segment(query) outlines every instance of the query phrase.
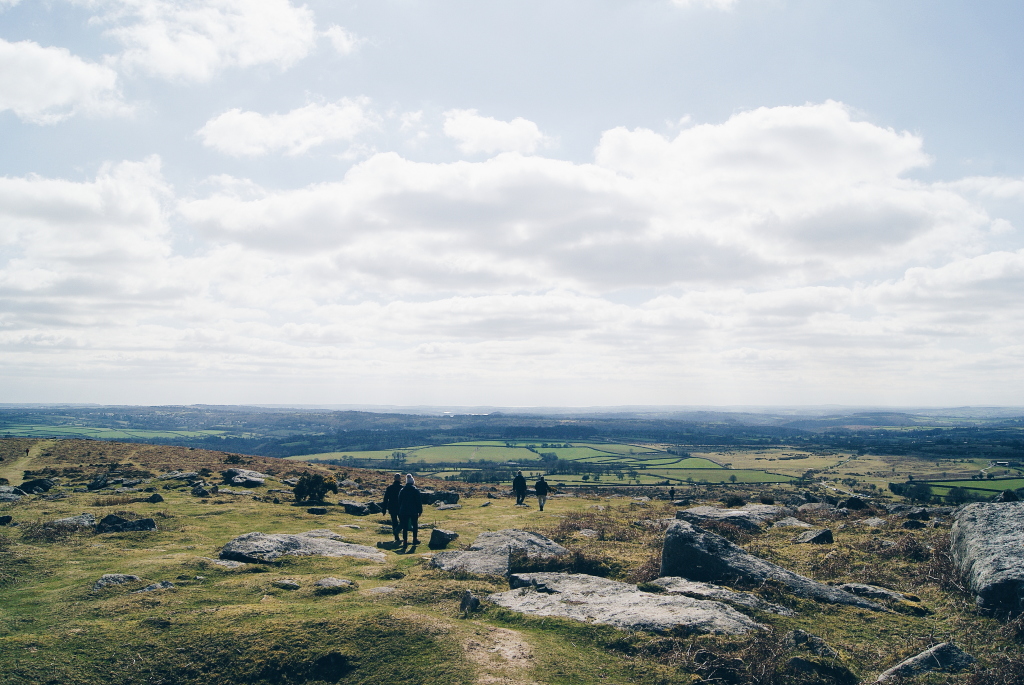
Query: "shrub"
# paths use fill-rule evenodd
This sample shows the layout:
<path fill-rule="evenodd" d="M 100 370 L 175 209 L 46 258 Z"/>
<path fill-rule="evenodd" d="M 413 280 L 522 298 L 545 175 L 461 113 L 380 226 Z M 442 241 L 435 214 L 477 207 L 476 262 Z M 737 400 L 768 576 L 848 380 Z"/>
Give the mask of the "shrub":
<path fill-rule="evenodd" d="M 293 490 L 295 498 L 297 502 L 321 502 L 326 496 L 329 490 L 337 495 L 338 489 L 337 483 L 333 477 L 326 478 L 319 474 L 307 474 L 302 475 Z"/>

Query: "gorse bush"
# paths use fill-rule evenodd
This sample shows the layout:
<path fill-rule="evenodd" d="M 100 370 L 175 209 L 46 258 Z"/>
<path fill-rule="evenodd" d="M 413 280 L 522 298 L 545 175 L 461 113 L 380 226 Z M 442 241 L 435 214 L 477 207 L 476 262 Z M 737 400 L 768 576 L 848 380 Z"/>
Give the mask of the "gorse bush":
<path fill-rule="evenodd" d="M 297 502 L 319 502 L 323 501 L 329 491 L 338 494 L 338 488 L 337 481 L 332 477 L 325 477 L 319 474 L 303 474 L 296 485 L 293 490 L 295 498 Z"/>

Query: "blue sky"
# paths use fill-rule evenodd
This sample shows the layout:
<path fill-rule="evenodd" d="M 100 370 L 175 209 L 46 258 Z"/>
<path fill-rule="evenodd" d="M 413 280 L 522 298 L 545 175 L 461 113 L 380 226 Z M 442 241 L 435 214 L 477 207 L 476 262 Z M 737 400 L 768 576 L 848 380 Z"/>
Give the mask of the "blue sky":
<path fill-rule="evenodd" d="M 288 2 L 284 0 L 0 0 L 0 402 L 480 404 L 499 405 L 743 404 L 1024 405 L 1023 342 L 1024 48 L 1015 33 L 1024 22 L 1020 3 L 739 0 L 580 2 Z"/>

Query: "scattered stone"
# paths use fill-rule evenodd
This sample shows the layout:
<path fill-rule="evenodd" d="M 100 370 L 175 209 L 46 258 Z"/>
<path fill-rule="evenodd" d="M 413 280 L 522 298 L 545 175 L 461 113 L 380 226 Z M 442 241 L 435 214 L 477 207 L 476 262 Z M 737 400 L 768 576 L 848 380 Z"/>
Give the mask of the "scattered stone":
<path fill-rule="evenodd" d="M 460 612 L 465 613 L 471 613 L 480 608 L 480 600 L 469 590 L 465 590 L 460 605 Z"/>
<path fill-rule="evenodd" d="M 577 531 L 577 534 L 580 536 L 590 538 L 598 538 L 600 535 L 599 531 L 592 529 L 584 528 Z"/>
<path fill-rule="evenodd" d="M 840 503 L 840 508 L 844 508 L 850 510 L 861 510 L 868 507 L 867 503 L 859 497 L 856 496 L 852 496 Z"/>
<path fill-rule="evenodd" d="M 93 586 L 94 591 L 113 586 L 139 581 L 141 580 L 137 575 L 123 574 L 104 574 Z"/>
<path fill-rule="evenodd" d="M 421 490 L 421 502 L 424 504 L 457 504 L 460 499 L 460 494 L 455 491 L 441 491 Z"/>
<path fill-rule="evenodd" d="M 762 525 L 780 518 L 791 513 L 790 509 L 778 505 L 748 504 L 741 508 L 735 509 L 724 509 L 708 506 L 700 506 L 676 512 L 676 519 L 684 520 L 697 524 L 710 520 L 732 524 L 744 530 L 755 532 L 760 531 Z"/>
<path fill-rule="evenodd" d="M 479 505 L 481 507 L 486 507 L 491 505 L 491 503 L 490 501 L 486 501 Z"/>
<path fill-rule="evenodd" d="M 13 519 L 12 515 L 5 515 L 0 517 L 0 526 L 6 526 L 12 523 Z"/>
<path fill-rule="evenodd" d="M 234 495 L 251 496 L 252 493 L 246 491 L 242 491 L 232 490 L 227 488 L 214 486 L 210 491 L 214 494 L 223 494 Z"/>
<path fill-rule="evenodd" d="M 732 583 L 737 581 L 757 586 L 768 580 L 773 580 L 785 586 L 796 595 L 825 602 L 850 605 L 878 611 L 886 610 L 881 605 L 802 576 L 758 557 L 749 554 L 723 537 L 697 527 L 685 521 L 674 521 L 666 531 L 662 557 L 661 576 L 676 576 L 711 583 Z"/>
<path fill-rule="evenodd" d="M 1008 502 L 1004 503 L 975 503 L 967 505 L 957 513 L 950 532 L 951 554 L 954 563 L 967 584 L 968 588 L 975 596 L 977 605 L 984 610 L 1014 614 L 1024 611 L 1024 504 Z"/>
<path fill-rule="evenodd" d="M 191 493 L 192 496 L 200 498 L 207 498 L 211 495 L 210 491 L 203 486 L 198 484 L 192 488 Z"/>
<path fill-rule="evenodd" d="M 96 533 L 128 532 L 151 531 L 156 531 L 157 529 L 154 519 L 150 518 L 146 518 L 134 520 L 128 520 L 113 514 L 109 514 L 102 519 L 96 526 Z"/>
<path fill-rule="evenodd" d="M 348 500 L 341 500 L 338 504 L 344 508 L 346 514 L 358 516 L 364 516 L 372 514 L 368 505 L 369 504 Z"/>
<path fill-rule="evenodd" d="M 867 527 L 885 527 L 889 523 L 884 519 L 877 517 L 873 517 L 865 519 L 860 524 Z"/>
<path fill-rule="evenodd" d="M 389 594 L 395 592 L 397 588 L 390 586 L 378 586 L 380 587 L 371 588 L 368 592 L 375 594 Z"/>
<path fill-rule="evenodd" d="M 801 513 L 824 511 L 831 511 L 835 509 L 833 505 L 823 502 L 816 502 L 808 502 L 797 507 L 797 511 Z"/>
<path fill-rule="evenodd" d="M 531 560 L 546 559 L 570 554 L 568 550 L 542 535 L 536 533 L 511 529 L 481 533 L 466 551 L 453 551 L 439 552 L 433 556 L 430 563 L 431 567 L 447 571 L 460 571 L 488 575 L 507 575 L 510 571 L 510 561 L 513 551 Z"/>
<path fill-rule="evenodd" d="M 274 581 L 273 585 L 276 587 L 287 590 L 297 590 L 301 588 L 301 586 L 298 582 L 293 579 L 281 579 Z"/>
<path fill-rule="evenodd" d="M 486 496 L 489 499 L 502 499 L 501 497 L 491 492 L 488 492 Z"/>
<path fill-rule="evenodd" d="M 736 610 L 720 602 L 695 599 L 683 595 L 642 592 L 634 585 L 583 574 L 547 573 L 513 574 L 510 578 L 511 591 L 490 595 L 489 599 L 500 606 L 519 612 L 541 616 L 554 616 L 592 623 L 611 625 L 622 629 L 707 634 L 741 634 L 764 627 Z"/>
<path fill-rule="evenodd" d="M 795 615 L 792 610 L 766 601 L 754 594 L 745 592 L 737 592 L 721 586 L 677 577 L 661 577 L 648 584 L 660 587 L 666 592 L 685 595 L 697 599 L 714 600 L 786 616 Z"/>
<path fill-rule="evenodd" d="M 793 542 L 797 544 L 834 544 L 833 532 L 829 529 L 821 529 L 819 530 L 808 530 L 794 538 Z"/>
<path fill-rule="evenodd" d="M 440 511 L 445 510 L 457 510 L 462 508 L 462 504 L 446 504 L 438 503 L 434 505 L 436 509 Z"/>
<path fill-rule="evenodd" d="M 269 476 L 252 470 L 237 468 L 230 468 L 222 472 L 225 482 L 234 485 L 244 487 L 256 487 L 264 485 L 266 480 Z"/>
<path fill-rule="evenodd" d="M 909 510 L 904 513 L 905 517 L 912 520 L 928 521 L 930 517 L 929 509 L 925 507 L 917 507 Z"/>
<path fill-rule="evenodd" d="M 459 537 L 458 532 L 435 528 L 432 529 L 428 545 L 429 549 L 444 549 L 449 544 Z"/>
<path fill-rule="evenodd" d="M 21 484 L 18 488 L 27 494 L 41 494 L 47 492 L 56 485 L 54 481 L 46 478 L 40 478 L 27 481 Z"/>
<path fill-rule="evenodd" d="M 774 528 L 787 527 L 811 528 L 812 525 L 791 516 L 790 517 L 786 517 L 775 522 L 772 527 Z"/>
<path fill-rule="evenodd" d="M 328 509 L 325 507 L 311 507 L 306 510 L 308 514 L 317 515 L 324 515 L 328 514 Z"/>
<path fill-rule="evenodd" d="M 220 552 L 220 558 L 251 563 L 262 563 L 271 562 L 285 555 L 304 556 L 348 557 L 367 559 L 382 562 L 386 559 L 384 553 L 367 546 L 341 542 L 341 536 L 331 531 L 309 531 L 301 534 L 274 534 L 270 535 L 258 532 L 252 532 L 237 537 L 227 543 Z"/>
<path fill-rule="evenodd" d="M 158 477 L 158 480 L 193 480 L 201 478 L 197 472 L 171 471 Z"/>
<path fill-rule="evenodd" d="M 902 528 L 912 530 L 922 529 L 927 527 L 927 525 L 924 521 L 916 519 L 908 519 L 902 523 Z"/>
<path fill-rule="evenodd" d="M 314 583 L 314 593 L 318 595 L 330 595 L 342 593 L 356 588 L 356 584 L 349 580 L 332 577 L 326 577 L 319 580 Z"/>
<path fill-rule="evenodd" d="M 132 593 L 132 594 L 136 594 L 150 592 L 160 590 L 173 589 L 175 586 L 168 581 L 159 581 L 161 582 L 154 583 Z"/>
<path fill-rule="evenodd" d="M 106 474 L 100 474 L 86 485 L 87 490 L 92 491 L 104 488 L 109 484 L 108 475 Z"/>
<path fill-rule="evenodd" d="M 245 564 L 237 561 L 222 559 L 215 559 L 203 557 L 200 557 L 201 560 L 220 566 L 232 569 L 240 568 L 245 566 Z"/>
<path fill-rule="evenodd" d="M 0 503 L 9 502 L 18 502 L 26 493 L 18 488 L 7 485 L 0 485 Z"/>
<path fill-rule="evenodd" d="M 383 509 L 377 502 L 373 501 L 369 501 L 367 504 L 367 508 L 369 509 L 370 514 L 378 514 L 383 513 Z"/>
<path fill-rule="evenodd" d="M 909 658 L 880 674 L 875 682 L 884 682 L 897 678 L 907 678 L 923 673 L 937 671 L 953 673 L 962 671 L 975 663 L 976 659 L 958 648 L 954 644 L 945 642 L 936 645 L 917 655 Z"/>
<path fill-rule="evenodd" d="M 154 493 L 143 501 L 154 504 L 164 502 L 164 498 L 158 493 Z"/>
<path fill-rule="evenodd" d="M 637 497 L 632 498 L 634 502 L 642 504 L 651 502 L 650 497 L 646 496 L 641 496 Z"/>
<path fill-rule="evenodd" d="M 787 670 L 792 673 L 800 674 L 800 682 L 827 683 L 837 685 L 855 685 L 858 681 L 855 675 L 846 667 L 835 663 L 824 663 L 799 657 L 792 657 L 787 662 Z M 812 681 L 806 681 L 806 675 L 810 675 L 815 679 Z"/>
<path fill-rule="evenodd" d="M 59 524 L 71 526 L 86 527 L 91 527 L 96 525 L 96 521 L 95 516 L 91 513 L 84 513 L 78 516 L 70 517 L 54 520 L 52 524 Z"/>
<path fill-rule="evenodd" d="M 880 599 L 894 601 L 903 601 L 920 602 L 920 598 L 915 595 L 903 593 L 883 587 L 873 585 L 857 583 L 848 583 L 837 586 L 841 589 L 856 595 L 873 599 Z"/>
<path fill-rule="evenodd" d="M 839 657 L 839 653 L 831 647 L 820 637 L 799 629 L 787 632 L 783 639 L 783 646 L 787 649 L 793 650 L 799 648 L 805 649 L 818 656 L 835 659 Z"/>

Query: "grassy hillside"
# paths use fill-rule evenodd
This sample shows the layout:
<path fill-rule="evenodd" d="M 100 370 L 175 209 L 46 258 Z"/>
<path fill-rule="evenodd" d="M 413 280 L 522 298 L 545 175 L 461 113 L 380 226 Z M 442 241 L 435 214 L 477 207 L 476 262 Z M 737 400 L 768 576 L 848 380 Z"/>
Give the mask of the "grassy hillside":
<path fill-rule="evenodd" d="M 970 598 L 960 592 L 944 552 L 947 530 L 870 529 L 855 524 L 874 510 L 845 519 L 818 518 L 814 523 L 834 529 L 836 545 L 792 545 L 793 529 L 774 529 L 753 536 L 724 526 L 720 531 L 757 554 L 825 582 L 871 582 L 919 595 L 928 613 L 877 613 L 799 600 L 768 586 L 757 591 L 798 611 L 793 617 L 754 613 L 770 630 L 742 637 L 659 635 L 522 615 L 486 604 L 481 612 L 462 617 L 457 604 L 466 588 L 480 595 L 509 588 L 505 580 L 441 573 L 425 566 L 431 551 L 422 546 L 401 554 L 388 550 L 385 563 L 346 559 L 285 557 L 280 563 L 227 568 L 211 563 L 225 542 L 250 531 L 295 533 L 324 527 L 366 546 L 390 539 L 380 516 L 350 517 L 334 506 L 326 517 L 313 515 L 269 490 L 285 488 L 276 479 L 246 495 L 191 496 L 187 488 L 164 489 L 171 481 L 150 481 L 166 501 L 154 504 L 134 501 L 150 493 L 99 494 L 69 492 L 101 472 L 147 478 L 171 470 L 220 471 L 234 464 L 284 478 L 312 469 L 360 481 L 359 488 L 379 488 L 383 477 L 372 472 L 182 448 L 83 441 L 14 439 L 0 441 L 2 475 L 18 485 L 24 472 L 61 478 L 64 497 L 30 496 L 0 509 L 22 525 L 0 529 L 0 684 L 257 683 L 502 683 L 513 685 L 532 683 L 790 683 L 827 682 L 785 669 L 794 652 L 783 645 L 783 634 L 798 627 L 820 636 L 841 653 L 838 663 L 862 680 L 939 640 L 952 640 L 980 659 L 986 673 L 925 678 L 919 683 L 1010 683 L 1021 663 L 1020 626 L 977 615 Z M 545 533 L 575 552 L 566 569 L 640 583 L 655 577 L 663 532 L 656 521 L 676 511 L 665 501 L 637 501 L 625 495 L 554 497 L 545 511 L 515 507 L 509 499 L 487 499 L 485 489 L 425 479 L 425 485 L 460 489 L 463 509 L 438 511 L 428 506 L 421 522 L 459 532 L 455 548 L 470 543 L 479 532 L 513 527 Z M 155 518 L 157 532 L 95 534 L 48 528 L 42 522 L 84 512 Z M 797 494 L 792 485 L 732 486 L 729 493 L 784 498 Z M 356 582 L 355 590 L 333 595 L 316 594 L 313 583 L 327 575 Z M 104 573 L 132 573 L 142 579 L 132 585 L 93 591 L 93 584 Z M 694 484 L 682 492 L 714 503 L 722 490 Z M 129 592 L 158 581 L 171 581 L 174 589 L 138 594 Z M 301 588 L 287 591 L 276 583 L 294 579 Z"/>

